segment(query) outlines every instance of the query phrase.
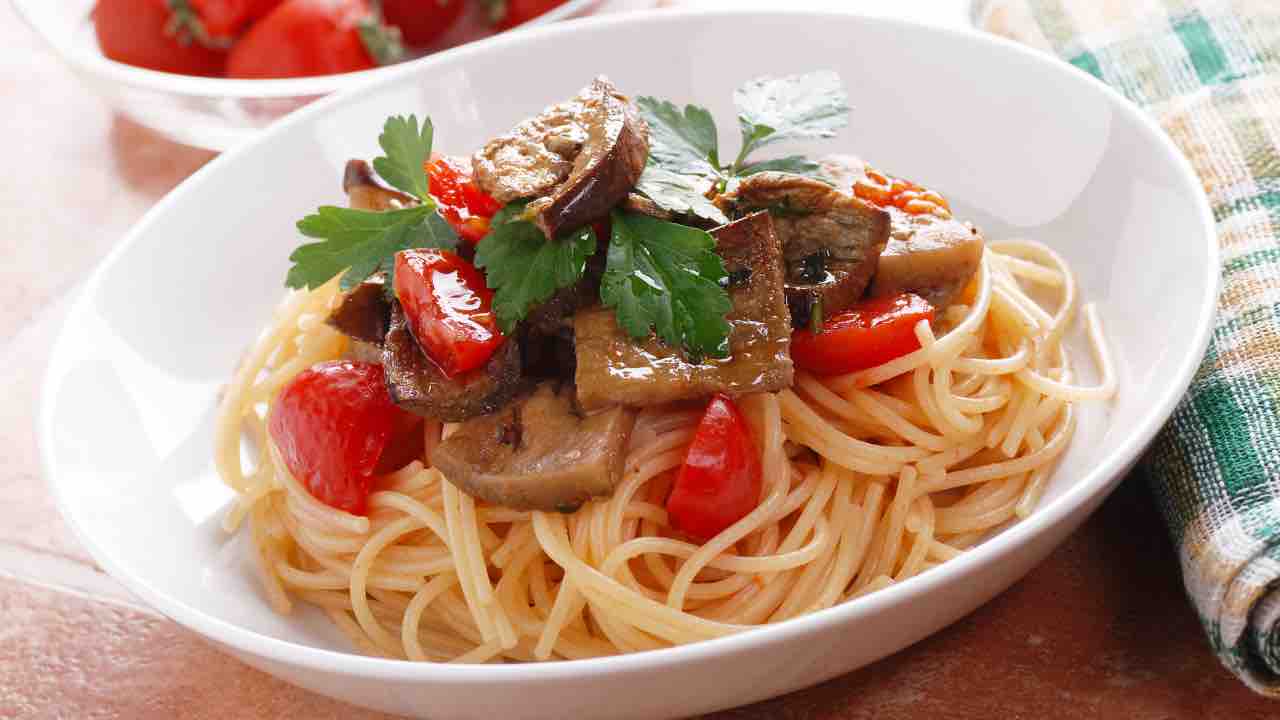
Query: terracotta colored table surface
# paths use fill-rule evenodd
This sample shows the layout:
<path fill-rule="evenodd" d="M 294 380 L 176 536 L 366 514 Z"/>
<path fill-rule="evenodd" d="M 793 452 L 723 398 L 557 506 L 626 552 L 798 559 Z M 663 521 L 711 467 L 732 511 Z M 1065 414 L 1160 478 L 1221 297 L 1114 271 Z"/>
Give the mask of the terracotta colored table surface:
<path fill-rule="evenodd" d="M 195 636 L 143 606 L 97 568 L 62 523 L 39 472 L 33 428 L 41 375 L 69 295 L 92 267 L 146 209 L 212 155 L 171 143 L 113 114 L 81 86 L 14 16 L 7 2 L 0 5 L 0 96 L 5 99 L 0 154 L 14 171 L 0 177 L 0 399 L 0 688 L 0 717 L 43 718 L 367 718 L 381 717 L 288 686 L 218 653 Z M 986 718 L 991 717 L 1256 718 L 1280 716 L 1280 705 L 1254 696 L 1216 664 L 1182 592 L 1174 555 L 1145 488 L 1129 481 L 1086 526 L 1022 582 L 968 618 L 888 660 L 809 690 L 720 714 L 719 718 Z"/>

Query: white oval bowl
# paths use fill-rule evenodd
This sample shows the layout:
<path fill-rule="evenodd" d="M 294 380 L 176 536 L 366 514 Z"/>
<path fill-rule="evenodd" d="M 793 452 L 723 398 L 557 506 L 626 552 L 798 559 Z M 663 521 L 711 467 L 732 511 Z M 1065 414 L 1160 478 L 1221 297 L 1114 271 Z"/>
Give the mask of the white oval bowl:
<path fill-rule="evenodd" d="M 200 77 L 157 71 L 117 62 L 103 55 L 96 39 L 90 14 L 98 0 L 11 0 L 19 15 L 88 85 L 116 109 L 140 124 L 181 143 L 223 152 L 239 144 L 275 120 L 323 96 L 375 82 L 407 64 L 421 62 L 423 57 L 395 65 L 356 72 L 299 78 L 254 80 Z M 583 14 L 601 0 L 568 0 L 563 4 L 519 26 L 523 30 Z"/>
<path fill-rule="evenodd" d="M 973 610 L 1025 574 L 1086 518 L 1130 468 L 1182 396 L 1207 344 L 1217 288 L 1217 250 L 1209 208 L 1189 165 L 1153 122 L 1117 94 L 1064 63 L 994 38 L 844 14 L 778 13 L 654 13 L 599 18 L 500 37 L 387 73 L 384 82 L 316 103 L 245 146 L 213 161 L 158 204 L 94 273 L 70 313 L 49 365 L 39 426 L 43 465 L 65 516 L 98 562 L 146 602 L 253 666 L 320 693 L 384 711 L 441 718 L 649 718 L 687 715 L 760 700 L 842 674 L 909 645 Z M 783 623 L 700 644 L 611 658 L 542 664 L 458 666 L 408 663 L 360 656 L 313 610 L 277 617 L 259 592 L 244 539 L 226 537 L 218 526 L 231 495 L 215 475 L 210 458 L 216 393 L 281 296 L 288 254 L 299 240 L 293 222 L 318 204 L 339 202 L 343 161 L 373 155 L 381 122 L 389 113 L 430 113 L 441 151 L 465 152 L 603 71 L 629 92 L 709 105 L 720 124 L 723 144 L 737 146 L 730 92 L 748 77 L 834 67 L 845 80 L 855 107 L 849 130 L 812 150 L 856 152 L 882 167 L 941 190 L 991 237 L 1030 236 L 1055 246 L 1076 268 L 1084 298 L 1098 303 L 1117 359 L 1122 391 L 1112 404 L 1082 407 L 1081 426 L 1036 513 L 955 560 L 868 597 Z"/>

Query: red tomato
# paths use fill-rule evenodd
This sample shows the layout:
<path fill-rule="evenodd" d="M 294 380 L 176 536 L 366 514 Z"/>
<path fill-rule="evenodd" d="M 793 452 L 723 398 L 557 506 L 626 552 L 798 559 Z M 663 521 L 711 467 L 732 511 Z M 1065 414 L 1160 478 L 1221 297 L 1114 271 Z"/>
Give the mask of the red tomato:
<path fill-rule="evenodd" d="M 393 403 L 386 388 L 382 366 L 373 362 L 333 361 L 319 364 L 299 374 L 283 388 L 270 409 L 268 428 L 271 438 L 291 473 L 320 501 L 332 507 L 357 515 L 366 514 L 371 479 L 396 429 L 414 421 L 414 417 Z"/>
<path fill-rule="evenodd" d="M 398 27 L 404 40 L 411 45 L 425 45 L 437 39 L 458 20 L 465 6 L 464 0 L 382 0 L 382 9 L 385 20 L 390 25 Z"/>
<path fill-rule="evenodd" d="M 864 300 L 853 307 L 826 319 L 821 332 L 816 334 L 805 328 L 793 333 L 791 348 L 792 359 L 798 367 L 823 375 L 843 374 L 877 366 L 921 348 L 914 329 L 919 320 L 934 321 L 934 308 L 925 299 L 913 294 L 905 293 L 897 296 Z"/>
<path fill-rule="evenodd" d="M 325 75 L 369 69 L 383 62 L 393 61 L 400 51 L 398 44 L 376 21 L 376 17 L 366 0 L 285 0 L 264 18 L 253 25 L 232 49 L 227 62 L 227 76 L 237 78 L 277 78 Z"/>
<path fill-rule="evenodd" d="M 485 0 L 489 10 L 490 21 L 499 29 L 508 29 L 524 23 L 543 14 L 556 7 L 563 4 L 566 0 Z"/>
<path fill-rule="evenodd" d="M 506 339 L 499 329 L 491 307 L 493 294 L 487 286 L 483 275 L 470 263 L 451 251 L 434 249 L 405 250 L 396 255 L 395 276 L 395 293 L 407 317 L 410 331 L 424 351 L 448 377 L 452 377 L 484 365 Z"/>
<path fill-rule="evenodd" d="M 445 156 L 436 156 L 426 164 L 425 169 L 428 175 L 430 191 L 437 202 L 441 214 L 463 238 L 474 244 L 487 234 L 492 216 L 502 207 L 497 201 L 480 190 L 473 180 L 470 164 L 464 160 Z"/>
<path fill-rule="evenodd" d="M 715 536 L 751 512 L 759 503 L 762 481 L 762 470 L 759 455 L 750 434 L 747 422 L 732 400 L 723 394 L 717 394 L 710 402 L 700 422 L 666 504 L 666 508 L 673 527 L 690 536 L 704 540 Z"/>
<path fill-rule="evenodd" d="M 400 469 L 412 461 L 423 457 L 425 447 L 424 418 L 408 412 L 403 412 L 398 415 L 393 427 L 386 447 L 374 471 L 374 475 L 386 474 Z"/>
<path fill-rule="evenodd" d="M 226 56 L 224 52 L 202 46 L 189 36 L 182 38 L 170 27 L 171 13 L 165 0 L 98 0 L 92 15 L 99 46 L 106 57 L 127 64 L 159 71 L 190 75 L 213 76 L 221 74 Z"/>
<path fill-rule="evenodd" d="M 283 0 L 179 0 L 175 2 L 170 0 L 170 6 L 175 8 L 175 13 L 188 8 L 205 33 L 214 38 L 230 40 L 240 33 L 251 23 L 264 17 Z"/>

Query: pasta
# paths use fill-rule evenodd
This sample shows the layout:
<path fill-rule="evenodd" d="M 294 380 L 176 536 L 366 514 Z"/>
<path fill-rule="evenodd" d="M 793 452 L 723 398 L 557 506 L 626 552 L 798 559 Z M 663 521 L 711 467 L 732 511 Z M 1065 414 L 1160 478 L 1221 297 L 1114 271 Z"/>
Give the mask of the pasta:
<path fill-rule="evenodd" d="M 240 366 L 225 393 L 217 423 L 216 460 L 219 473 L 239 498 L 224 520 L 229 532 L 246 523 L 266 598 L 281 613 L 300 602 L 321 609 L 364 653 L 420 661 L 489 662 L 587 658 L 701 641 L 809 613 L 885 588 L 952 559 L 1034 510 L 1077 425 L 1076 402 L 1106 399 L 1116 393 L 1117 379 L 1095 307 L 1084 305 L 1083 315 L 1100 381 L 1082 386 L 1063 340 L 1080 303 L 1075 278 L 1063 259 L 1039 242 L 1009 241 L 989 244 L 976 277 L 962 299 L 935 321 L 915 326 L 921 349 L 877 367 L 831 378 L 799 372 L 791 389 L 740 399 L 763 463 L 765 481 L 758 507 L 702 546 L 671 534 L 663 502 L 701 415 L 699 409 L 676 406 L 641 411 L 628 447 L 624 479 L 610 497 L 592 500 L 573 513 L 522 512 L 480 503 L 451 485 L 426 459 L 446 428 L 427 421 L 425 456 L 375 481 L 368 518 L 347 514 L 318 502 L 289 472 L 269 441 L 264 417 L 275 393 L 303 368 L 344 355 L 348 340 L 322 321 L 340 298 L 336 279 L 310 292 L 291 292 Z"/>

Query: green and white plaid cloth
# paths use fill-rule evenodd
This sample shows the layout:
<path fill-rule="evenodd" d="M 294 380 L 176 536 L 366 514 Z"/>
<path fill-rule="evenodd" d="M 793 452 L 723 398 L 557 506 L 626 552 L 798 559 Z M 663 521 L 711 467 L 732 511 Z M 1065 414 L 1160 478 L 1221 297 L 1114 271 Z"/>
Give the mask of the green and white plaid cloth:
<path fill-rule="evenodd" d="M 1222 257 L 1223 288 L 1210 348 L 1187 394 L 1142 463 L 1180 553 L 1186 589 L 1201 618 L 1211 644 L 1221 661 L 1256 691 L 1280 697 L 1280 149 L 1280 0 L 975 0 L 974 21 L 980 27 L 1055 54 L 1114 87 L 1155 117 L 1188 157 L 1201 178 L 1216 218 Z"/>

